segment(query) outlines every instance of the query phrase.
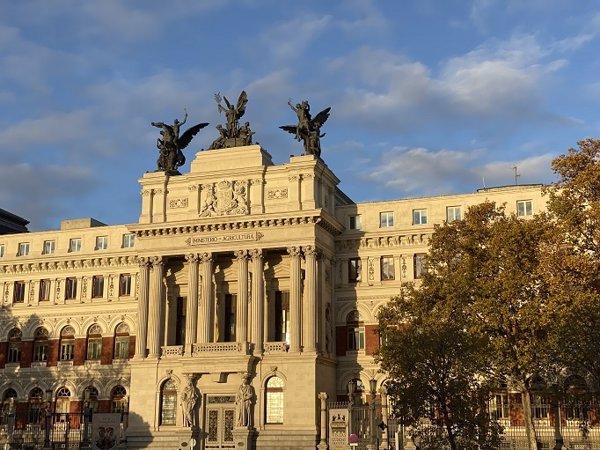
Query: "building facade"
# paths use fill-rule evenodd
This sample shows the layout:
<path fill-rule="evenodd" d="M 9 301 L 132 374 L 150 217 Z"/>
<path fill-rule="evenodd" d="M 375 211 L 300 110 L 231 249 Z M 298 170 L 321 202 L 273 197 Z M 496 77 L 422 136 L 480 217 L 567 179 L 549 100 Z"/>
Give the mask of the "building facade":
<path fill-rule="evenodd" d="M 107 226 L 92 219 L 63 221 L 59 231 L 0 235 L 0 394 L 4 406 L 9 399 L 21 415 L 36 419 L 48 395 L 55 412 L 81 411 L 85 391 L 91 394 L 94 410 L 99 413 L 128 411 L 127 448 L 205 448 L 315 449 L 322 435 L 321 401 L 347 401 L 349 383 L 355 379 L 365 386 L 374 379 L 378 389 L 385 380 L 371 357 L 378 347 L 377 310 L 399 291 L 401 282 L 419 280 L 434 224 L 460 219 L 469 206 L 488 200 L 506 204 L 507 210 L 525 217 L 545 208 L 539 184 L 480 190 L 476 193 L 355 204 L 337 188 L 339 181 L 323 161 L 313 155 L 291 157 L 288 163 L 274 165 L 269 154 L 258 145 L 197 152 L 189 173 L 171 177 L 162 172 L 146 173 L 141 179 L 141 214 L 137 224 Z"/>

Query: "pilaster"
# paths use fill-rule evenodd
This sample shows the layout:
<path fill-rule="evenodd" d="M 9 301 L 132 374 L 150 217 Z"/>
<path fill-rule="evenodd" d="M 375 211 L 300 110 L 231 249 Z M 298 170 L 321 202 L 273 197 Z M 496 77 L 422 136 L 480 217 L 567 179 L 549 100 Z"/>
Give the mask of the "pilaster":
<path fill-rule="evenodd" d="M 238 289 L 236 311 L 236 341 L 244 343 L 248 341 L 248 250 L 239 250 L 235 252 L 235 256 L 238 263 Z"/>
<path fill-rule="evenodd" d="M 212 272 L 213 272 L 213 262 L 212 253 L 204 253 L 201 255 L 202 291 L 202 297 L 200 301 L 200 307 L 198 308 L 199 318 L 198 323 L 202 325 L 198 329 L 198 343 L 207 343 L 212 342 L 212 333 L 214 321 L 214 308 Z"/>
<path fill-rule="evenodd" d="M 317 252 L 315 248 L 309 245 L 304 247 L 304 254 L 306 262 L 305 267 L 305 283 L 303 307 L 303 351 L 308 352 L 316 352 L 316 326 L 318 322 L 316 313 L 317 291 Z"/>
<path fill-rule="evenodd" d="M 186 317 L 185 344 L 184 351 L 186 355 L 190 356 L 192 352 L 192 346 L 196 339 L 197 331 L 198 292 L 198 274 L 200 257 L 196 254 L 189 254 L 185 256 L 188 266 L 188 295 L 186 309 Z"/>
<path fill-rule="evenodd" d="M 151 263 L 148 257 L 139 257 L 139 264 L 140 269 L 139 280 L 138 316 L 137 326 L 136 347 L 135 358 L 145 358 L 147 348 L 146 344 L 147 340 L 148 312 L 149 300 L 149 275 Z"/>
<path fill-rule="evenodd" d="M 290 247 L 286 250 L 290 256 L 290 326 L 291 330 L 290 337 L 290 352 L 300 352 L 301 334 L 301 277 L 300 258 L 301 252 L 299 247 Z"/>
<path fill-rule="evenodd" d="M 163 298 L 163 275 L 164 263 L 161 257 L 154 257 L 152 260 L 152 265 L 151 284 L 152 288 L 150 292 L 149 309 L 148 334 L 148 344 L 149 352 L 148 356 L 156 358 L 160 356 L 161 342 Z"/>
<path fill-rule="evenodd" d="M 252 264 L 252 270 L 253 274 L 252 281 L 252 307 L 252 324 L 253 330 L 252 334 L 255 346 L 254 347 L 255 352 L 259 354 L 262 353 L 264 345 L 264 284 L 263 261 L 263 257 L 262 250 L 258 249 L 251 250 Z"/>

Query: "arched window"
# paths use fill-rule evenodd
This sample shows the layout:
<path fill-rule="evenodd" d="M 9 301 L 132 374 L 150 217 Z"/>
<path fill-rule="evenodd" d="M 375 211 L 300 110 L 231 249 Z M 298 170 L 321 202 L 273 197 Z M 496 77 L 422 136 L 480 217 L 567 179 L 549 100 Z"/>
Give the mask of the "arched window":
<path fill-rule="evenodd" d="M 34 336 L 34 346 L 33 361 L 38 362 L 47 361 L 48 357 L 48 347 L 49 343 L 48 340 L 49 333 L 44 327 L 40 327 L 35 330 Z"/>
<path fill-rule="evenodd" d="M 99 394 L 97 389 L 93 386 L 89 386 L 84 392 L 84 401 L 85 401 L 89 402 L 87 406 L 91 409 L 91 411 L 95 412 L 97 411 Z"/>
<path fill-rule="evenodd" d="M 122 386 L 118 385 L 113 388 L 111 392 L 111 412 L 116 413 L 122 413 L 128 411 L 128 401 L 126 389 Z"/>
<path fill-rule="evenodd" d="M 63 414 L 69 413 L 70 403 L 70 398 L 71 394 L 69 388 L 63 387 L 58 390 L 56 395 L 55 412 Z"/>
<path fill-rule="evenodd" d="M 102 351 L 102 331 L 101 327 L 97 324 L 92 324 L 88 330 L 87 339 L 87 346 L 86 359 L 95 361 L 100 360 Z"/>
<path fill-rule="evenodd" d="M 130 331 L 129 327 L 126 323 L 122 322 L 116 327 L 115 332 L 115 338 L 114 359 L 126 359 L 129 357 Z"/>
<path fill-rule="evenodd" d="M 20 363 L 22 340 L 22 332 L 17 328 L 13 328 L 8 335 L 8 346 L 7 363 Z"/>
<path fill-rule="evenodd" d="M 283 380 L 277 376 L 273 376 L 267 380 L 265 392 L 265 422 L 268 424 L 282 424 L 284 417 L 284 391 L 283 393 L 284 384 Z"/>
<path fill-rule="evenodd" d="M 1 425 L 7 423 L 7 418 L 11 412 L 15 412 L 17 394 L 15 390 L 11 388 L 5 390 L 2 396 L 2 403 L 0 411 L 1 417 Z"/>
<path fill-rule="evenodd" d="M 347 329 L 348 333 L 347 350 L 354 351 L 361 350 L 365 350 L 365 330 L 364 323 L 360 321 L 359 311 L 353 310 L 347 315 L 346 320 Z"/>
<path fill-rule="evenodd" d="M 28 411 L 28 423 L 35 424 L 39 424 L 43 423 L 45 406 L 44 401 L 44 392 L 41 388 L 37 387 L 31 390 L 29 394 L 28 403 L 29 408 Z"/>
<path fill-rule="evenodd" d="M 160 405 L 161 410 L 160 413 L 160 425 L 176 425 L 177 396 L 177 386 L 173 379 L 169 379 L 163 383 L 160 393 L 161 400 Z"/>
<path fill-rule="evenodd" d="M 67 326 L 63 328 L 61 333 L 60 346 L 60 361 L 72 361 L 74 357 L 75 335 L 75 329 L 71 326 Z"/>

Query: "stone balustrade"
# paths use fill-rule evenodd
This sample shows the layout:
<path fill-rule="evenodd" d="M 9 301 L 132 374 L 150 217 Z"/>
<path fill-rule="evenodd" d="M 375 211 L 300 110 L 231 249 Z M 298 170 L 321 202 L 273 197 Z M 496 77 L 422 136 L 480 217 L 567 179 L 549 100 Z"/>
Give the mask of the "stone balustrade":
<path fill-rule="evenodd" d="M 183 345 L 179 345 L 175 346 L 163 346 L 161 347 L 162 351 L 161 356 L 164 358 L 174 357 L 178 357 L 183 356 L 183 349 L 184 349 Z"/>
<path fill-rule="evenodd" d="M 211 343 L 197 343 L 193 344 L 193 354 L 206 353 L 239 353 L 245 350 L 247 347 L 240 342 L 215 342 Z"/>
<path fill-rule="evenodd" d="M 265 352 L 270 353 L 278 353 L 287 352 L 289 349 L 289 344 L 286 342 L 266 342 L 265 345 Z"/>

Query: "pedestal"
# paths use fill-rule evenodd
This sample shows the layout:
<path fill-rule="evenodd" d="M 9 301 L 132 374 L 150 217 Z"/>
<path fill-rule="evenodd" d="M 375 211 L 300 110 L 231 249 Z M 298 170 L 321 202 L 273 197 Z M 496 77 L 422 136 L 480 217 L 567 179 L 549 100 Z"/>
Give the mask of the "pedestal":
<path fill-rule="evenodd" d="M 254 450 L 253 444 L 254 440 L 254 430 L 249 429 L 245 428 L 234 428 L 233 433 L 234 441 L 236 450 Z"/>

